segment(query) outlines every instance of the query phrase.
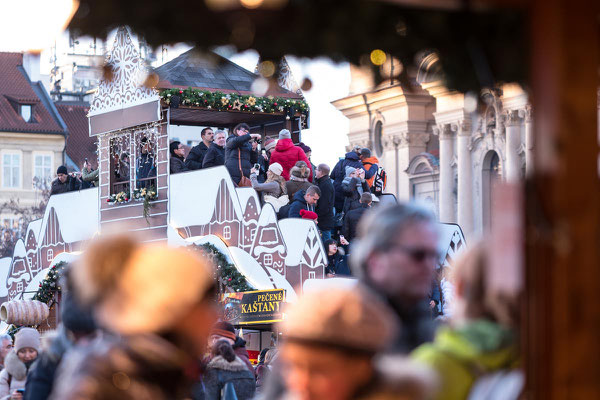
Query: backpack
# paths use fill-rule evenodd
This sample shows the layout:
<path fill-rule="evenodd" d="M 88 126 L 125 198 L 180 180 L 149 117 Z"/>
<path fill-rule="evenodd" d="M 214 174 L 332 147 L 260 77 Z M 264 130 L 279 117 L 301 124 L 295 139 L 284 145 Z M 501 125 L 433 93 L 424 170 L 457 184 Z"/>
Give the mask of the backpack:
<path fill-rule="evenodd" d="M 373 184 L 371 188 L 371 192 L 376 195 L 380 195 L 384 193 L 387 183 L 387 173 L 383 167 L 379 166 L 374 178 Z"/>

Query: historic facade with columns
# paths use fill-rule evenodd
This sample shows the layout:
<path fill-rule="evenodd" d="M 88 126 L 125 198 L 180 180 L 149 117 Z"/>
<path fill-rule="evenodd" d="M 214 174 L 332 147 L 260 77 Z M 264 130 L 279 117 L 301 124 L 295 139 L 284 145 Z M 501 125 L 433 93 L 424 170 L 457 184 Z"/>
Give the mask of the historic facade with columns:
<path fill-rule="evenodd" d="M 459 223 L 467 237 L 480 236 L 490 226 L 495 182 L 501 180 L 517 181 L 531 171 L 533 142 L 532 111 L 525 92 L 518 85 L 502 85 L 484 91 L 477 96 L 448 90 L 436 72 L 437 58 L 432 54 L 423 59 L 417 73 L 409 74 L 412 78 L 409 88 L 406 83 L 388 81 L 373 89 L 368 89 L 363 71 L 353 70 L 350 96 L 332 102 L 350 121 L 348 134 L 350 146 L 370 147 L 388 173 L 387 192 L 395 194 L 399 200 L 417 199 L 426 203 L 434 210 L 442 222 Z"/>

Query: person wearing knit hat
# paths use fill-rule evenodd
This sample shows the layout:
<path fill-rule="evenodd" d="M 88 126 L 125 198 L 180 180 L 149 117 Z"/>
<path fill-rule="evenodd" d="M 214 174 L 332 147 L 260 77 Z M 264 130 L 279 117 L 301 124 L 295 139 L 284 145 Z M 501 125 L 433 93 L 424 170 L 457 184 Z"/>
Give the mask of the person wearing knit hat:
<path fill-rule="evenodd" d="M 300 209 L 300 214 L 301 218 L 306 219 L 312 220 L 316 222 L 317 222 L 318 216 L 315 212 L 307 210 L 302 209 L 301 211 Z"/>
<path fill-rule="evenodd" d="M 391 358 L 380 364 L 374 357 L 383 352 L 397 334 L 397 324 L 393 313 L 383 301 L 361 284 L 337 285 L 332 283 L 306 291 L 297 302 L 286 309 L 286 318 L 280 325 L 283 338 L 280 355 L 287 368 L 284 378 L 287 393 L 282 398 L 326 399 L 347 400 L 358 398 L 420 399 L 425 398 L 429 382 L 423 369 L 404 358 L 397 357 Z M 317 375 L 319 379 L 308 379 Z"/>
<path fill-rule="evenodd" d="M 289 130 L 287 129 L 283 129 L 281 130 L 280 131 L 278 137 L 280 140 L 283 139 L 291 139 L 291 134 Z"/>
<path fill-rule="evenodd" d="M 308 180 L 311 171 L 307 164 L 303 161 L 298 161 L 295 165 L 290 171 L 290 179 L 286 183 L 286 187 L 289 198 L 293 198 L 298 191 L 304 190 L 308 189 L 311 185 Z"/>
<path fill-rule="evenodd" d="M 16 392 L 25 388 L 29 369 L 38 356 L 38 352 L 40 348 L 40 336 L 36 329 L 24 327 L 20 329 L 15 335 L 14 349 L 6 356 L 5 363 L 5 367 L 0 374 L 0 399 L 4 400 L 13 399 L 19 399 L 23 396 Z"/>
<path fill-rule="evenodd" d="M 63 362 L 57 375 L 51 399 L 109 398 L 114 399 L 149 398 L 162 400 L 191 397 L 191 389 L 197 376 L 198 361 L 204 353 L 211 328 L 218 314 L 213 300 L 216 296 L 212 268 L 207 259 L 200 257 L 189 249 L 168 247 L 163 244 L 146 244 L 138 242 L 130 235 L 123 235 L 101 237 L 90 243 L 71 271 L 75 293 L 83 307 L 92 307 L 96 322 L 106 333 L 90 344 L 74 348 Z M 112 384 L 89 385 L 85 382 L 111 382 Z"/>
<path fill-rule="evenodd" d="M 294 145 L 289 130 L 284 129 L 279 132 L 279 139 L 270 157 L 270 163 L 272 164 L 276 162 L 280 164 L 283 168 L 282 176 L 286 180 L 290 180 L 290 171 L 298 161 L 302 161 L 306 163 L 310 169 L 309 177 L 309 181 L 313 182 L 313 170 L 309 159 L 302 148 Z"/>
<path fill-rule="evenodd" d="M 236 337 L 235 329 L 232 324 L 227 322 L 221 321 L 215 324 L 212 329 L 210 333 L 209 346 L 213 346 L 218 340 L 226 340 L 232 345 L 235 343 Z"/>
<path fill-rule="evenodd" d="M 263 146 L 265 150 L 269 153 L 274 149 L 277 143 L 277 141 L 276 140 L 272 138 L 267 138 L 269 139 L 266 139 Z"/>
<path fill-rule="evenodd" d="M 78 179 L 72 176 L 68 175 L 68 172 L 66 166 L 62 165 L 57 168 L 57 178 L 52 181 L 50 195 L 65 193 L 72 191 L 79 190 L 81 185 Z"/>
<path fill-rule="evenodd" d="M 286 182 L 281 175 L 283 170 L 282 166 L 278 163 L 273 163 L 268 168 L 266 176 L 266 180 L 264 183 L 260 183 L 258 177 L 259 171 L 254 168 L 251 169 L 250 180 L 254 189 L 262 195 L 263 202 L 268 202 L 273 204 L 277 211 L 278 209 L 276 205 L 282 206 L 288 203 L 289 199 L 287 195 Z"/>
<path fill-rule="evenodd" d="M 209 347 L 213 346 L 220 340 L 225 340 L 232 346 L 235 353 L 246 365 L 249 370 L 254 373 L 254 369 L 250 361 L 248 352 L 245 346 L 246 341 L 240 337 L 236 335 L 233 325 L 224 321 L 220 321 L 214 325 L 211 331 L 209 341 Z"/>

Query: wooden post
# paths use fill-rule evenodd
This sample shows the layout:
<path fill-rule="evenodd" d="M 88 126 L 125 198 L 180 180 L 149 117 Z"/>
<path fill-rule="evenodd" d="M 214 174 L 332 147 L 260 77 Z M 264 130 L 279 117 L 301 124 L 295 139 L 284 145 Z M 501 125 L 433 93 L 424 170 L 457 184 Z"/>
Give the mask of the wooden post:
<path fill-rule="evenodd" d="M 526 187 L 526 314 L 524 320 L 524 349 L 528 399 L 600 399 L 600 202 L 600 187 L 598 173 L 598 149 L 597 101 L 599 55 L 598 4 L 596 0 L 533 0 L 532 5 L 531 75 L 535 137 L 534 174 Z"/>

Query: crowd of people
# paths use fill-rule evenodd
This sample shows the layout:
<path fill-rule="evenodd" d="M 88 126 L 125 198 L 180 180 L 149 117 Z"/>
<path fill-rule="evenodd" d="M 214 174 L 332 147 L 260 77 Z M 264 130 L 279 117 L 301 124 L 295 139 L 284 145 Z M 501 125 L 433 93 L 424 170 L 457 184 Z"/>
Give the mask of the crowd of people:
<path fill-rule="evenodd" d="M 290 399 L 479 399 L 516 399 L 524 383 L 519 367 L 519 300 L 490 288 L 488 245 L 474 245 L 445 277 L 453 289 L 452 313 L 445 320 L 433 319 L 430 304 L 431 286 L 439 259 L 439 228 L 433 213 L 410 203 L 378 207 L 365 215 L 351 235 L 355 243 L 348 263 L 339 257 L 336 240 L 327 239 L 328 275 L 339 269 L 351 269 L 357 280 L 325 280 L 323 286 L 305 290 L 295 303 L 286 305 L 284 321 L 279 324 L 276 346 L 262 350 L 257 367 L 251 364 L 245 341 L 231 324 L 220 319 L 213 268 L 209 260 L 190 250 L 137 242 L 131 235 L 101 237 L 92 242 L 64 276 L 60 306 L 62 317 L 57 333 L 40 345 L 40 335 L 33 328 L 20 328 L 13 341 L 10 336 L 0 337 L 1 348 L 0 399 Z"/>
<path fill-rule="evenodd" d="M 381 170 L 379 160 L 371 154 L 370 149 L 357 147 L 345 155 L 333 168 L 323 163 L 316 165 L 311 162 L 311 149 L 303 143 L 295 145 L 288 129 L 283 129 L 279 132 L 278 139 L 268 138 L 262 144 L 260 135 L 251 133 L 248 124 L 240 123 L 233 129 L 228 137 L 224 131 L 205 128 L 201 131 L 201 143 L 191 148 L 186 158 L 183 145 L 178 141 L 170 142 L 170 173 L 176 173 L 225 165 L 235 185 L 253 187 L 259 194 L 263 204 L 271 204 L 280 218 L 301 218 L 314 220 L 318 227 L 324 244 L 333 239 L 339 247 L 338 258 L 348 254 L 359 222 L 374 202 L 378 202 L 376 188 L 385 188 L 385 182 L 377 182 L 377 173 Z M 341 269 L 329 268 L 329 276 L 344 275 L 349 272 L 344 259 Z"/>

